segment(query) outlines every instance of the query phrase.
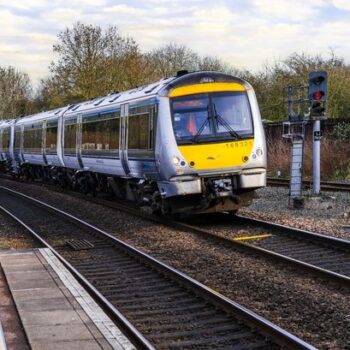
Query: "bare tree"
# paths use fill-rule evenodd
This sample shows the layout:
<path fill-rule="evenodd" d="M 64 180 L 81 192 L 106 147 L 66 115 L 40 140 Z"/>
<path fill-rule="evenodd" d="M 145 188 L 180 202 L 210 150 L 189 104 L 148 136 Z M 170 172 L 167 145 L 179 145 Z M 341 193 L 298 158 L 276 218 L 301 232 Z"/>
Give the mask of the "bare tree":
<path fill-rule="evenodd" d="M 200 56 L 200 55 L 184 45 L 180 45 L 173 43 L 168 44 L 153 50 L 146 55 L 151 66 L 153 66 L 153 75 L 154 79 L 157 79 L 165 77 L 174 76 L 178 70 L 182 70 L 197 71 L 201 70 L 216 71 L 231 73 L 235 71 L 233 67 L 216 57 L 210 56 Z"/>
<path fill-rule="evenodd" d="M 138 46 L 133 39 L 122 37 L 115 26 L 109 26 L 104 32 L 99 26 L 87 25 L 78 22 L 71 28 L 67 28 L 58 34 L 58 43 L 54 45 L 53 49 L 58 55 L 58 61 L 51 63 L 50 69 L 52 76 L 47 79 L 42 81 L 42 93 L 51 107 L 58 105 L 56 104 L 68 103 L 80 100 L 88 99 L 105 94 L 112 90 L 119 90 L 130 85 L 125 78 L 133 60 L 140 56 Z"/>
<path fill-rule="evenodd" d="M 16 71 L 14 67 L 8 66 L 10 67 L 4 68 L 0 67 L 0 119 L 11 118 L 24 114 L 29 110 L 30 106 L 30 102 L 31 86 L 29 78 L 27 74 Z"/>
<path fill-rule="evenodd" d="M 174 43 L 170 43 L 153 50 L 149 53 L 147 55 L 149 61 L 153 67 L 153 74 L 156 79 L 173 76 L 175 75 L 177 71 L 185 69 L 192 70 L 197 70 L 199 58 L 198 54 L 193 51 L 184 45 L 179 45 Z"/>

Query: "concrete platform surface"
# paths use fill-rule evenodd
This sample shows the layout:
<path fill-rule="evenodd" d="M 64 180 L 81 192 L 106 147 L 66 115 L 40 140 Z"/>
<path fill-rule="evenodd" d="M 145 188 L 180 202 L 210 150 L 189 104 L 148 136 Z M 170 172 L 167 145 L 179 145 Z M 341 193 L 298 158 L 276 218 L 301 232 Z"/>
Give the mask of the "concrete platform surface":
<path fill-rule="evenodd" d="M 80 349 L 78 350 L 103 349 L 132 350 L 136 349 L 91 297 L 49 249 L 35 249 L 31 251 L 18 252 L 6 251 L 0 252 L 0 263 L 16 306 L 30 346 L 35 350 Z"/>

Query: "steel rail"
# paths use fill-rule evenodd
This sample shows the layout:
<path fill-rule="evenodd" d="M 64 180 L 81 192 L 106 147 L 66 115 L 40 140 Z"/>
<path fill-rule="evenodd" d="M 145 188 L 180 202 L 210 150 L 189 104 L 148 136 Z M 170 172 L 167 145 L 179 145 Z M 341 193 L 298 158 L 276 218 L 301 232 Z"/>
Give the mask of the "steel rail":
<path fill-rule="evenodd" d="M 330 181 L 321 181 L 321 190 L 328 191 L 332 191 L 336 192 L 341 191 L 346 192 L 350 192 L 350 183 L 345 183 Z M 267 177 L 267 185 L 269 186 L 273 186 L 288 187 L 290 179 L 286 178 L 279 178 Z M 303 185 L 307 188 L 311 188 L 312 186 L 312 181 L 307 180 L 303 180 Z"/>
<path fill-rule="evenodd" d="M 284 225 L 253 218 L 243 215 L 239 214 L 235 216 L 241 221 L 245 223 L 253 224 L 265 227 L 269 229 L 279 229 L 282 233 L 284 232 L 289 235 L 297 234 L 299 236 L 317 241 L 324 244 L 331 245 L 344 249 L 349 250 L 350 254 L 350 241 L 343 239 L 329 236 L 314 232 Z"/>
<path fill-rule="evenodd" d="M 244 252 L 248 251 L 260 255 L 270 258 L 274 258 L 283 262 L 286 262 L 295 266 L 316 274 L 321 277 L 326 278 L 342 285 L 350 286 L 350 277 L 345 275 L 334 272 L 300 260 L 257 246 L 240 241 L 236 241 L 207 230 L 202 229 L 192 225 L 177 222 L 173 223 L 169 223 L 166 225 L 179 229 L 185 230 L 189 232 L 195 232 L 199 234 L 204 235 L 216 240 L 235 247 Z M 317 237 L 318 239 L 326 241 L 329 237 L 311 233 Z M 350 242 L 335 239 L 336 244 L 344 244 L 344 241 L 349 248 Z M 251 220 L 241 216 L 240 219 L 244 219 Z M 292 228 L 287 227 L 292 232 Z M 333 242 L 332 238 L 329 242 Z M 252 224 L 255 221 L 251 221 Z M 298 232 L 303 230 L 298 230 Z"/>
<path fill-rule="evenodd" d="M 53 253 L 78 280 L 95 300 L 96 300 L 114 321 L 120 326 L 139 348 L 150 350 L 156 350 L 131 323 L 97 290 L 90 282 L 61 255 L 49 244 L 43 239 L 38 234 L 22 221 L 4 207 L 0 205 L 0 210 L 6 214 L 22 226 L 37 240 L 45 247 L 50 249 Z"/>
<path fill-rule="evenodd" d="M 43 207 L 81 226 L 98 233 L 125 250 L 143 259 L 160 271 L 172 276 L 173 279 L 193 290 L 199 295 L 212 302 L 245 322 L 251 327 L 257 329 L 263 334 L 270 337 L 280 345 L 292 349 L 316 349 L 316 348 L 267 320 L 219 293 L 204 285 L 181 272 L 157 260 L 151 256 L 118 239 L 106 232 L 68 213 L 41 201 L 0 185 L 0 189 L 9 192 L 15 196 L 25 198 L 35 204 Z M 14 215 L 1 206 L 0 209 L 6 213 L 23 226 L 36 238 L 44 245 L 50 249 L 94 295 L 98 295 L 104 306 L 117 316 L 117 319 L 121 321 L 125 327 L 130 328 L 129 332 L 136 336 L 139 343 L 149 349 L 153 348 L 143 336 L 130 324 L 110 302 L 99 293 L 99 291 L 51 246 L 34 231 Z"/>

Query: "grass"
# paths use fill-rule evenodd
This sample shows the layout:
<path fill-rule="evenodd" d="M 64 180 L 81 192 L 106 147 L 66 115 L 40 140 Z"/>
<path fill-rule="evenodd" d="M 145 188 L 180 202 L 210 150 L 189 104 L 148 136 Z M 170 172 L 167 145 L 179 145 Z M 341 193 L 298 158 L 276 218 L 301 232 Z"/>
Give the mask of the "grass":
<path fill-rule="evenodd" d="M 330 179 L 346 179 L 350 180 L 350 148 L 348 142 L 330 137 L 323 137 L 321 141 L 321 178 L 325 180 Z M 285 177 L 289 176 L 290 162 L 290 143 L 286 140 L 281 138 L 276 140 L 267 139 L 268 159 L 268 174 L 272 176 L 276 176 L 278 170 L 281 172 L 281 176 Z M 312 177 L 312 141 L 307 139 L 304 146 L 304 177 L 308 178 Z"/>

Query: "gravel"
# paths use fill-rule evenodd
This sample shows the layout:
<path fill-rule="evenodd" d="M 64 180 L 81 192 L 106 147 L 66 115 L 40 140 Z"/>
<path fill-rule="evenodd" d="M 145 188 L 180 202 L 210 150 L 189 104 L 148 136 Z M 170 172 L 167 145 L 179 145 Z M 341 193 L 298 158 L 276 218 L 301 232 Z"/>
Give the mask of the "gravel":
<path fill-rule="evenodd" d="M 119 211 L 94 204 L 33 185 L 27 185 L 0 180 L 0 182 L 34 196 L 88 221 L 169 264 L 254 311 L 305 340 L 322 349 L 345 349 L 350 347 L 350 335 L 348 331 L 350 326 L 350 301 L 348 289 L 342 288 L 338 285 L 299 271 L 289 266 L 247 253 L 242 253 L 224 245 L 215 243 L 197 235 L 179 231 L 135 217 Z M 280 223 L 299 225 L 307 218 L 304 228 L 311 229 L 311 221 L 317 230 L 323 228 L 320 220 L 339 219 L 339 223 L 344 222 L 340 211 L 334 212 L 326 219 L 320 214 L 305 210 L 305 218 L 298 211 L 285 208 L 283 203 L 287 203 L 286 190 L 276 188 L 258 191 L 266 197 L 258 199 L 250 208 L 243 210 L 251 215 L 271 215 L 277 219 L 287 220 Z M 332 234 L 343 234 L 342 229 L 337 226 Z M 259 213 L 254 211 L 261 207 Z"/>
<path fill-rule="evenodd" d="M 19 226 L 12 220 L 6 215 L 0 211 L 0 249 L 13 249 L 11 250 L 20 249 L 24 249 L 33 247 L 37 247 L 39 246 L 31 237 L 26 230 Z"/>
<path fill-rule="evenodd" d="M 311 197 L 305 196 L 305 209 L 295 209 L 289 204 L 288 189 L 277 187 L 267 187 L 257 191 L 259 198 L 254 201 L 251 206 L 240 210 L 240 213 L 255 218 L 260 219 L 320 233 L 345 239 L 350 240 L 350 193 L 342 192 L 327 192 L 317 199 Z"/>

